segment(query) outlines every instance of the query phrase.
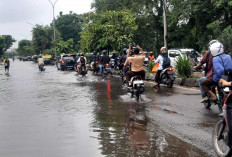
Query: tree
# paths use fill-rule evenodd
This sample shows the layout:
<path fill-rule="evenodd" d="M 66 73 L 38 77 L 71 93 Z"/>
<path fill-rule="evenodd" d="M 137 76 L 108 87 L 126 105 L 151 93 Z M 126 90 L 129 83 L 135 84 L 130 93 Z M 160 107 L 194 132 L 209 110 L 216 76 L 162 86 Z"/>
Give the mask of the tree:
<path fill-rule="evenodd" d="M 81 42 L 80 40 L 82 50 L 89 51 L 99 50 L 106 49 L 111 50 L 115 50 L 119 51 L 123 49 L 124 47 L 130 45 L 128 44 L 132 42 L 132 39 L 134 35 L 135 30 L 137 30 L 137 26 L 135 22 L 135 16 L 132 12 L 128 10 L 123 10 L 125 11 L 110 11 L 102 13 L 96 14 L 88 14 L 89 21 L 91 22 L 87 27 L 81 34 Z"/>
<path fill-rule="evenodd" d="M 66 41 L 59 41 L 57 44 L 57 50 L 58 54 L 65 53 L 70 53 L 70 54 L 74 52 L 73 47 L 74 44 L 73 39 L 70 39 Z"/>
<path fill-rule="evenodd" d="M 74 43 L 73 47 L 77 52 L 79 48 L 80 34 L 81 30 L 82 32 L 82 19 L 81 15 L 78 15 L 74 13 L 70 12 L 70 14 L 62 15 L 62 12 L 60 12 L 60 16 L 56 19 L 56 27 L 61 34 L 62 39 L 65 41 L 67 41 L 72 38 Z"/>
<path fill-rule="evenodd" d="M 51 49 L 53 42 L 53 28 L 49 26 L 37 25 L 33 28 L 32 32 L 33 36 L 32 38 L 33 44 L 35 51 L 37 54 L 41 52 L 46 49 Z M 60 40 L 60 34 L 56 29 L 56 40 Z"/>
<path fill-rule="evenodd" d="M 7 51 L 6 50 L 10 48 L 16 40 L 14 38 L 13 39 L 11 35 L 1 35 L 0 38 L 0 57 L 4 55 L 3 54 Z"/>
<path fill-rule="evenodd" d="M 33 46 L 32 41 L 28 40 L 21 40 L 20 42 L 19 40 L 18 47 L 18 54 L 21 56 L 27 56 L 35 54 Z"/>

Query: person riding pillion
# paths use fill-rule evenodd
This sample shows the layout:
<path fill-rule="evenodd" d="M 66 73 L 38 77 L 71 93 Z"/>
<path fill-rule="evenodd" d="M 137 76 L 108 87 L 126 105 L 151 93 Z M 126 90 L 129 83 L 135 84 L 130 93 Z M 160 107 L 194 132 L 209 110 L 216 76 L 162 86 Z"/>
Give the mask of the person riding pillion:
<path fill-rule="evenodd" d="M 166 47 L 162 47 L 160 50 L 160 53 L 162 54 L 160 54 L 155 62 L 156 63 L 154 64 L 159 63 L 158 71 L 157 72 L 155 76 L 155 81 L 154 86 L 156 86 L 160 83 L 161 79 L 160 81 L 160 75 L 163 69 L 165 69 L 169 67 L 170 67 L 170 58 L 168 57 L 168 53 L 166 52 L 168 52 Z"/>
<path fill-rule="evenodd" d="M 131 51 L 131 46 L 130 44 L 127 56 L 127 59 L 124 65 L 124 69 L 125 68 L 129 65 L 131 64 L 131 71 L 127 71 L 126 76 L 126 80 L 130 86 L 130 80 L 133 76 L 138 75 L 140 75 L 144 81 L 145 77 L 145 70 L 143 68 L 145 58 L 145 54 L 141 47 L 138 44 L 137 46 L 134 50 L 134 55 L 133 57 L 129 57 L 129 55 Z M 142 55 L 139 54 L 141 50 L 142 54 Z"/>
<path fill-rule="evenodd" d="M 224 53 L 224 46 L 219 42 L 215 42 L 217 43 L 213 43 L 210 47 L 210 51 L 212 54 L 214 58 L 213 59 L 213 64 L 214 72 L 212 77 L 208 78 L 201 83 L 202 88 L 205 93 L 207 93 L 211 94 L 212 98 L 213 101 L 217 100 L 217 98 L 215 94 L 211 91 L 211 86 L 216 85 L 217 85 L 218 81 L 221 79 L 222 75 L 225 75 L 227 70 L 232 70 L 232 61 L 231 56 Z"/>

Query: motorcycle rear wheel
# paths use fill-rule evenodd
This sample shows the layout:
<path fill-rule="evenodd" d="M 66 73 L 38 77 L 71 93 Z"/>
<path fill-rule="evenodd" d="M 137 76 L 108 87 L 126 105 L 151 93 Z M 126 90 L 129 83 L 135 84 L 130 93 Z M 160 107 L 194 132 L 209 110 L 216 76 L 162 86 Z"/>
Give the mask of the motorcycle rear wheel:
<path fill-rule="evenodd" d="M 205 108 L 209 109 L 211 107 L 211 103 L 210 100 L 206 100 L 204 103 Z"/>
<path fill-rule="evenodd" d="M 224 124 L 223 120 L 221 120 L 215 125 L 213 133 L 213 146 L 216 153 L 219 157 L 228 157 L 232 155 L 232 152 L 227 145 L 228 131 L 228 130 Z M 221 130 L 222 128 L 223 130 L 221 139 L 219 139 L 219 134 Z"/>
<path fill-rule="evenodd" d="M 170 78 L 167 83 L 167 87 L 170 88 L 172 88 L 173 84 L 173 82 Z"/>

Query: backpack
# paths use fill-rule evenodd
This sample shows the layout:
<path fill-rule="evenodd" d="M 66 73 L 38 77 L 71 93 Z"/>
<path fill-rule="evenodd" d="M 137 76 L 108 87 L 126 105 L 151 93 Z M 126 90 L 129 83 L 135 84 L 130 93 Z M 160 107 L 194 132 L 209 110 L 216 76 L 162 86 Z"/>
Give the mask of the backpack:
<path fill-rule="evenodd" d="M 168 57 L 163 57 L 163 66 L 162 64 L 163 69 L 165 69 L 169 67 L 170 67 L 170 58 Z"/>
<path fill-rule="evenodd" d="M 80 62 L 81 64 L 85 64 L 85 60 L 83 56 L 80 57 Z"/>

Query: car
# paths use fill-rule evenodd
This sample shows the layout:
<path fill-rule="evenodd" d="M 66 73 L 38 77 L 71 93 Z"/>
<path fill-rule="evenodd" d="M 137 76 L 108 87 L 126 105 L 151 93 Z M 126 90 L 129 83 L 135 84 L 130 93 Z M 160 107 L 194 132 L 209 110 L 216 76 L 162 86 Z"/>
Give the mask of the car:
<path fill-rule="evenodd" d="M 75 65 L 75 55 L 67 54 L 62 54 L 61 56 L 56 58 L 56 61 L 57 69 L 62 71 L 66 70 L 71 69 L 73 70 Z"/>
<path fill-rule="evenodd" d="M 168 55 L 171 61 L 171 66 L 175 67 L 177 61 L 180 56 L 183 57 L 184 57 L 185 54 L 189 60 L 195 65 L 199 63 L 198 62 L 202 59 L 202 55 L 193 49 L 169 49 L 168 51 Z"/>
<path fill-rule="evenodd" d="M 26 56 L 22 56 L 21 59 L 23 61 L 28 61 L 28 57 Z"/>
<path fill-rule="evenodd" d="M 52 56 L 47 54 L 42 56 L 43 58 L 44 64 L 47 65 L 51 65 L 52 63 Z"/>

